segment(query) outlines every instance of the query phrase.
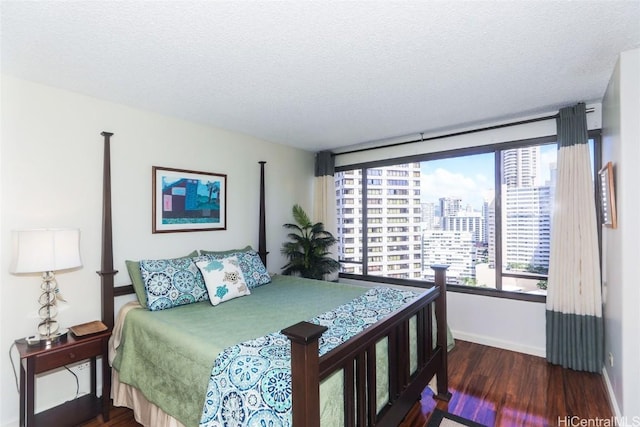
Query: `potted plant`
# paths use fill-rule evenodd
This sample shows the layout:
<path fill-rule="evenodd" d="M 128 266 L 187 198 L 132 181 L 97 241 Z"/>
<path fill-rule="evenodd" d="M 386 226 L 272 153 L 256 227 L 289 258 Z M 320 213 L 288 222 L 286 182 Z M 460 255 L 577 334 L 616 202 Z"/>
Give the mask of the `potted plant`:
<path fill-rule="evenodd" d="M 322 279 L 326 275 L 336 272 L 339 268 L 339 262 L 329 256 L 331 247 L 338 241 L 330 232 L 325 230 L 322 222 L 312 223 L 305 211 L 298 204 L 294 204 L 292 211 L 296 224 L 287 223 L 282 226 L 292 231 L 287 235 L 291 241 L 283 243 L 281 253 L 287 256 L 289 261 L 283 268 L 282 274 L 287 275 L 297 274 L 305 278 Z"/>

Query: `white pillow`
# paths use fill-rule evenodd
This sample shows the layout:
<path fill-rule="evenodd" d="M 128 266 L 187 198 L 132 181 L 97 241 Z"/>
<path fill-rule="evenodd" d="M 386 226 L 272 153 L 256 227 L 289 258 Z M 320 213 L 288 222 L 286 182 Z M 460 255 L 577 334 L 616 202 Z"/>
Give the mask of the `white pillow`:
<path fill-rule="evenodd" d="M 225 301 L 250 294 L 250 290 L 246 284 L 243 274 L 240 268 L 238 258 L 234 256 L 221 259 L 209 259 L 196 262 L 197 268 L 201 271 L 209 296 L 212 305 L 215 306 Z"/>

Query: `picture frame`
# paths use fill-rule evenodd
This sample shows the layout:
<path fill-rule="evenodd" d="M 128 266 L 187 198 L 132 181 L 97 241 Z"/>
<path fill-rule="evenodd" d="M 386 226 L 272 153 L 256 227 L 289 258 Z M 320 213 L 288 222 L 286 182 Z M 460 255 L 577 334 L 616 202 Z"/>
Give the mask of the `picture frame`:
<path fill-rule="evenodd" d="M 617 222 L 614 178 L 612 162 L 609 162 L 603 166 L 598 173 L 600 182 L 599 190 L 600 196 L 601 220 L 601 224 L 614 229 L 617 228 Z"/>
<path fill-rule="evenodd" d="M 223 174 L 153 166 L 152 173 L 153 198 L 152 203 L 152 233 L 161 233 L 203 231 L 226 230 L 227 190 L 227 175 Z"/>

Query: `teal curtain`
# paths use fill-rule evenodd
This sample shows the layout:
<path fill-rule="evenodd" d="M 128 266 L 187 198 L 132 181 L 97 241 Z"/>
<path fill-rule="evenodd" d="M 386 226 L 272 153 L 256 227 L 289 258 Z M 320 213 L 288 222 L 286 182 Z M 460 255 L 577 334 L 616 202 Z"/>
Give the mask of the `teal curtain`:
<path fill-rule="evenodd" d="M 335 158 L 333 154 L 329 151 L 322 151 L 317 153 L 316 152 L 315 165 L 315 177 L 334 176 L 335 164 Z"/>
<path fill-rule="evenodd" d="M 315 161 L 314 202 L 313 216 L 315 222 L 321 222 L 325 225 L 325 229 L 336 236 L 336 203 L 334 173 L 335 173 L 335 158 L 332 152 L 326 151 L 316 152 Z"/>
<path fill-rule="evenodd" d="M 603 328 L 600 267 L 596 212 L 593 179 L 588 143 L 588 136 L 585 105 L 581 103 L 574 106 L 561 109 L 557 119 L 558 145 L 558 161 L 554 205 L 546 310 L 546 358 L 551 363 L 576 370 L 595 372 L 601 372 L 603 365 Z"/>

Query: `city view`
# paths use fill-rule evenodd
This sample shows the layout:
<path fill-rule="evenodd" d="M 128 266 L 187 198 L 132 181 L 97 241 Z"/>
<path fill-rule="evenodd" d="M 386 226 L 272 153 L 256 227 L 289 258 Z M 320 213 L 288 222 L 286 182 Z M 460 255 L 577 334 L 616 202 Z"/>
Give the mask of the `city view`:
<path fill-rule="evenodd" d="M 491 153 L 338 172 L 335 176 L 337 203 L 339 254 L 342 272 L 419 280 L 433 281 L 433 272 L 428 266 L 435 264 L 449 264 L 448 281 L 453 284 L 491 288 L 496 288 L 496 272 L 500 275 L 500 290 L 545 294 L 549 259 L 557 145 L 548 144 L 500 151 L 500 191 L 496 192 L 495 154 Z M 500 193 L 500 209 L 494 199 Z"/>

